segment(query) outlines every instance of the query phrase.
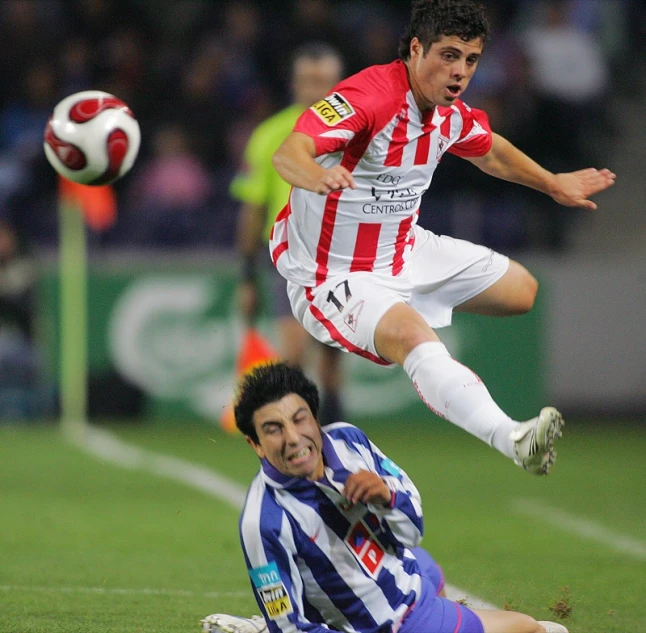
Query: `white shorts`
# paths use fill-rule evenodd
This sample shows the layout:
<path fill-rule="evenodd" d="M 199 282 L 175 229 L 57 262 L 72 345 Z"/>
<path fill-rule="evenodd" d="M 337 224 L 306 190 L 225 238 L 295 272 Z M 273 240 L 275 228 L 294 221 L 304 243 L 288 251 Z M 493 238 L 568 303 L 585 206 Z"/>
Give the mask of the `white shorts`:
<path fill-rule="evenodd" d="M 386 311 L 398 302 L 404 302 L 416 310 L 433 329 L 451 325 L 453 309 L 491 286 L 504 275 L 509 265 L 509 258 L 488 248 L 465 241 L 435 234 L 419 229 L 416 233 L 416 242 L 405 272 L 397 277 L 367 272 L 354 272 L 331 278 L 313 290 L 288 282 L 287 289 L 294 316 L 312 336 L 324 343 L 365 357 L 379 364 L 391 365 L 377 354 L 374 343 L 374 335 L 377 324 Z"/>

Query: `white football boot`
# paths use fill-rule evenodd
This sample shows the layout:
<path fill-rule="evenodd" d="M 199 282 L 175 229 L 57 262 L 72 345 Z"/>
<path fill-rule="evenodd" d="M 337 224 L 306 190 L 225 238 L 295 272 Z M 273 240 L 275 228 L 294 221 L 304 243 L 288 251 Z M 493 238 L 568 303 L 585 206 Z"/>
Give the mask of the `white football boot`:
<path fill-rule="evenodd" d="M 562 625 L 557 623 L 546 621 L 538 621 L 538 624 L 542 625 L 545 629 L 546 633 L 568 633 L 568 630 Z"/>
<path fill-rule="evenodd" d="M 547 475 L 556 457 L 556 453 L 553 446 L 554 440 L 562 437 L 562 430 L 564 422 L 561 414 L 554 407 L 544 407 L 536 418 L 518 424 L 517 428 L 511 432 L 510 437 L 514 443 L 515 463 L 529 472 L 539 475 Z"/>
<path fill-rule="evenodd" d="M 226 614 L 212 614 L 201 620 L 202 630 L 205 633 L 268 633 L 266 621 L 261 616 L 253 616 L 250 619 Z"/>

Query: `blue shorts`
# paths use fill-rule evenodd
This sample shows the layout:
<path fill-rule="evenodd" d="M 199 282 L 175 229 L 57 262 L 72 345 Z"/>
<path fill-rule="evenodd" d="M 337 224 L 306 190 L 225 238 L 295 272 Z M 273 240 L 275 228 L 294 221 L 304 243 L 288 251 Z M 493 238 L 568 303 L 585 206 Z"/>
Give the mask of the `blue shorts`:
<path fill-rule="evenodd" d="M 475 613 L 463 605 L 437 596 L 444 584 L 443 576 L 440 568 L 426 551 L 420 548 L 413 548 L 413 552 L 419 564 L 422 578 L 422 595 L 409 613 L 404 619 L 398 633 L 485 633 L 482 623 Z"/>
<path fill-rule="evenodd" d="M 445 582 L 443 573 L 440 566 L 437 563 L 427 551 L 420 547 L 416 547 L 411 550 L 415 557 L 420 568 L 421 575 L 431 581 L 435 588 L 435 594 L 437 595 L 443 590 Z"/>

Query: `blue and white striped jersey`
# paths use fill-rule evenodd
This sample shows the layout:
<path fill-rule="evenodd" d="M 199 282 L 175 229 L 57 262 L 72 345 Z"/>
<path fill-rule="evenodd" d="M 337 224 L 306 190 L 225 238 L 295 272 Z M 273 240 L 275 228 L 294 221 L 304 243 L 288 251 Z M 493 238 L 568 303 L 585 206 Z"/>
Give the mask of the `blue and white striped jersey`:
<path fill-rule="evenodd" d="M 262 460 L 260 471 L 251 484 L 240 521 L 241 541 L 255 596 L 272 633 L 323 633 L 331 629 L 352 633 L 395 633 L 405 614 L 421 595 L 421 581 L 418 563 L 409 549 L 418 545 L 424 532 L 420 495 L 409 477 L 379 450 L 360 429 L 344 422 L 323 427 L 323 453 L 325 465 L 325 478 L 315 482 L 282 474 L 266 460 Z M 390 507 L 371 504 L 350 504 L 342 493 L 348 474 L 365 469 L 379 474 L 393 491 Z"/>

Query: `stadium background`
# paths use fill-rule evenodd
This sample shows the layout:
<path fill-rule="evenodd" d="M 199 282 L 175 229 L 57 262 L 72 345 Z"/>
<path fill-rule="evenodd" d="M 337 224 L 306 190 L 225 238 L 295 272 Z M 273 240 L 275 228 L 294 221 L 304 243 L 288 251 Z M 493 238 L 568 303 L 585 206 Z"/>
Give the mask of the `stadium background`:
<path fill-rule="evenodd" d="M 240 440 L 220 433 L 216 420 L 229 397 L 242 327 L 234 308 L 237 258 L 232 250 L 237 208 L 226 192 L 249 134 L 257 123 L 289 102 L 286 72 L 290 51 L 306 40 L 324 40 L 340 48 L 349 74 L 369 64 L 391 61 L 408 16 L 409 2 L 305 0 L 288 2 L 171 0 L 5 0 L 0 6 L 0 245 L 17 233 L 18 254 L 3 258 L 0 286 L 0 492 L 3 496 L 0 579 L 1 631 L 92 630 L 99 624 L 115 631 L 191 630 L 196 618 L 216 610 L 249 612 L 253 608 L 236 545 L 235 506 L 154 477 L 149 455 L 123 472 L 112 465 L 101 440 L 99 462 L 59 439 L 59 227 L 55 177 L 42 152 L 42 130 L 54 104 L 77 89 L 100 88 L 118 95 L 132 107 L 142 127 L 142 150 L 133 171 L 117 185 L 117 222 L 101 229 L 87 227 L 89 417 L 126 443 L 206 466 L 244 485 L 256 466 Z M 548 1 L 502 0 L 487 2 L 495 31 L 465 101 L 488 110 L 495 128 L 552 170 L 606 165 L 618 174 L 618 185 L 600 196 L 598 213 L 562 209 L 540 195 L 485 178 L 458 159 L 444 161 L 422 206 L 422 223 L 436 231 L 487 244 L 520 260 L 536 273 L 542 286 L 537 308 L 525 317 L 507 320 L 461 317 L 444 336 L 454 355 L 478 371 L 502 405 L 517 417 L 529 417 L 547 400 L 564 409 L 570 423 L 555 476 L 543 487 L 508 468 L 486 450 L 428 415 L 401 370 L 384 371 L 359 359 L 347 358 L 345 399 L 353 421 L 360 424 L 418 480 L 433 517 L 428 543 L 462 587 L 501 606 L 508 601 L 535 611 L 564 600 L 573 606 L 572 633 L 646 630 L 644 554 L 646 369 L 643 318 L 646 308 L 644 130 L 645 11 L 637 0 L 564 0 L 561 25 L 547 27 Z M 568 64 L 567 81 L 548 73 L 550 56 L 559 45 L 556 58 Z M 540 498 L 551 520 L 551 525 L 528 514 L 528 498 Z M 532 525 L 532 572 L 527 574 L 526 521 Z M 466 519 L 451 506 L 451 494 L 466 504 Z M 528 45 L 528 41 L 551 41 L 552 51 Z M 431 478 L 424 446 L 433 446 Z M 183 507 L 186 523 L 168 520 Z M 264 319 L 260 327 L 271 338 L 271 324 Z"/>

